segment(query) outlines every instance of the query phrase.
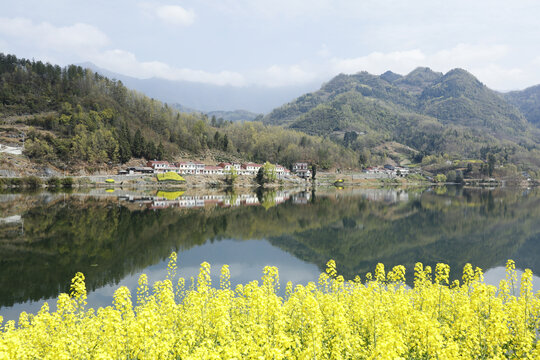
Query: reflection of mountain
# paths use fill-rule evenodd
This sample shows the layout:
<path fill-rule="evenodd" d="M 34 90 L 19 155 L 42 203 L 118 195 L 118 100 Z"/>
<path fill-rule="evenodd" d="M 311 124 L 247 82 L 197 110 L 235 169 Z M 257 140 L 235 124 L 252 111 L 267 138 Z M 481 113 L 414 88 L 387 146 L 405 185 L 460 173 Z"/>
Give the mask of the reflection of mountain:
<path fill-rule="evenodd" d="M 202 244 L 209 240 L 224 238 L 251 239 L 261 239 L 267 236 L 279 236 L 319 225 L 319 216 L 335 221 L 343 216 L 342 209 L 326 205 L 325 201 L 304 206 L 302 212 L 290 201 L 275 207 L 263 206 L 215 207 L 193 210 L 164 209 L 160 211 L 150 211 L 144 205 L 138 210 L 131 210 L 116 199 L 100 200 L 90 197 L 68 197 L 65 201 L 60 198 L 48 203 L 38 202 L 23 213 L 24 225 L 24 235 L 19 230 L 20 226 L 0 226 L 0 306 L 7 306 L 17 302 L 55 296 L 62 291 L 66 291 L 73 274 L 78 271 L 85 273 L 88 288 L 93 290 L 104 285 L 117 282 L 127 275 L 164 260 L 172 250 L 181 250 Z M 271 192 L 264 198 L 280 199 L 279 194 Z"/>
<path fill-rule="evenodd" d="M 261 206 L 215 207 L 179 210 L 170 208 L 152 212 L 142 204 L 124 202 L 112 197 L 102 201 L 91 197 L 59 197 L 31 204 L 25 197 L 14 199 L 13 205 L 22 216 L 24 233 L 19 224 L 0 224 L 0 307 L 19 302 L 57 296 L 60 291 L 66 291 L 71 277 L 78 271 L 85 272 L 89 290 L 117 282 L 126 276 L 166 259 L 171 250 L 181 250 L 219 239 L 268 239 L 272 244 L 322 268 L 329 258 L 336 259 L 340 272 L 349 277 L 372 270 L 378 261 L 390 266 L 403 263 L 411 270 L 416 260 L 431 263 L 442 261 L 457 269 L 469 262 L 487 269 L 502 263 L 511 256 L 520 267 L 531 267 L 537 274 L 540 270 L 536 255 L 540 247 L 540 224 L 537 220 L 540 213 L 540 194 L 533 192 L 526 195 L 511 191 L 450 190 L 451 194 L 438 195 L 431 191 L 395 195 L 378 191 L 342 192 L 330 196 L 299 194 L 275 207 L 276 193 L 256 194 Z M 25 210 L 14 202 L 28 204 Z"/>
<path fill-rule="evenodd" d="M 444 262 L 451 265 L 455 277 L 460 277 L 460 271 L 467 262 L 486 269 L 502 264 L 511 256 L 520 267 L 528 267 L 538 274 L 540 267 L 535 255 L 540 247 L 540 224 L 537 220 L 540 213 L 540 199 L 537 194 L 523 197 L 514 192 L 498 191 L 463 190 L 452 195 L 440 196 L 430 192 L 424 193 L 420 199 L 390 206 L 374 202 L 359 203 L 359 211 L 327 226 L 271 239 L 272 243 L 302 259 L 316 264 L 322 269 L 329 258 L 335 259 L 340 272 L 350 278 L 357 274 L 363 274 L 374 269 L 376 263 L 383 262 L 387 267 L 402 264 L 412 271 L 415 262 L 420 261 L 429 264 Z M 401 213 L 407 216 L 395 216 Z"/>

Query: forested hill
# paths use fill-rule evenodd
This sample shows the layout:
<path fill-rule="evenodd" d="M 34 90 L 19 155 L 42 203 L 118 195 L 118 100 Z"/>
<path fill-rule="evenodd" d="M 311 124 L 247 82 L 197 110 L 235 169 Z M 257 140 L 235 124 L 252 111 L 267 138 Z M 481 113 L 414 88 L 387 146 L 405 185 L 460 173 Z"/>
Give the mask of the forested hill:
<path fill-rule="evenodd" d="M 379 76 L 363 72 L 352 75 L 340 74 L 322 86 L 320 90 L 306 94 L 268 114 L 263 121 L 268 124 L 281 125 L 316 135 L 327 136 L 356 150 L 373 147 L 388 141 L 395 141 L 413 148 L 424 154 L 439 154 L 444 153 L 463 157 L 484 158 L 487 152 L 493 153 L 517 163 L 534 162 L 532 154 L 537 151 L 540 140 L 540 131 L 535 126 L 534 116 L 538 111 L 538 96 L 530 95 L 520 102 L 527 103 L 530 109 L 526 116 L 519 110 L 527 107 L 520 106 L 518 100 L 513 101 L 518 107 L 509 102 L 509 98 L 518 98 L 517 94 L 504 96 L 488 88 L 471 74 L 461 69 L 454 69 L 445 74 L 435 72 L 427 68 L 418 68 L 404 76 L 389 71 Z"/>
<path fill-rule="evenodd" d="M 326 139 L 279 127 L 250 122 L 234 124 L 224 121 L 214 123 L 204 114 L 191 114 L 183 113 L 149 97 L 128 89 L 119 81 L 111 80 L 88 69 L 73 65 L 64 68 L 0 53 L 0 143 L 4 143 L 24 132 L 26 139 L 24 154 L 34 161 L 70 168 L 88 165 L 112 165 L 126 162 L 133 157 L 151 159 L 173 159 L 180 154 L 196 157 L 211 152 L 214 158 L 277 162 L 288 165 L 303 158 L 326 167 L 336 164 L 350 166 L 357 164 L 357 157 L 354 152 Z"/>
<path fill-rule="evenodd" d="M 521 91 L 513 91 L 502 95 L 506 100 L 514 105 L 521 110 L 523 114 L 529 122 L 537 127 L 540 127 L 540 84 Z"/>

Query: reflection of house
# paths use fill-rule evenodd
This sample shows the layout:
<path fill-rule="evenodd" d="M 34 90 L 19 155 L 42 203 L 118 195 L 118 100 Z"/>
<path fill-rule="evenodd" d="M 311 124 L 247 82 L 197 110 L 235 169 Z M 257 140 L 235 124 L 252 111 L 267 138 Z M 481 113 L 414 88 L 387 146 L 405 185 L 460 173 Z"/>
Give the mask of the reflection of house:
<path fill-rule="evenodd" d="M 126 195 L 119 196 L 120 199 L 145 205 L 148 209 L 155 210 L 170 208 L 194 208 L 213 207 L 217 206 L 224 207 L 247 206 L 260 205 L 257 194 L 249 193 L 236 195 L 216 194 L 194 195 L 184 195 L 183 192 L 170 193 L 158 192 L 155 196 L 141 195 L 142 196 Z M 269 201 L 276 205 L 284 202 L 288 200 L 293 196 L 294 202 L 298 204 L 304 204 L 308 202 L 310 198 L 310 192 L 304 192 L 292 195 L 289 191 L 277 191 L 265 194 L 265 201 Z"/>
<path fill-rule="evenodd" d="M 309 201 L 311 197 L 311 195 L 309 192 L 303 191 L 293 195 L 293 202 L 296 204 L 307 204 Z"/>

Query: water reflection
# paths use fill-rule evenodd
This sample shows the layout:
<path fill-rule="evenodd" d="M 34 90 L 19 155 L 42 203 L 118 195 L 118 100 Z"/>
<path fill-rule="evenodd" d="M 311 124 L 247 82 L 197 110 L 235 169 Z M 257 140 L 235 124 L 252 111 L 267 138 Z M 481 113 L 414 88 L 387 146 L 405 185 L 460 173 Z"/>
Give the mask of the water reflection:
<path fill-rule="evenodd" d="M 432 265 L 438 262 L 448 263 L 455 270 L 451 276 L 458 278 L 463 265 L 468 262 L 483 268 L 496 280 L 500 267 L 510 257 L 522 268 L 529 267 L 538 275 L 540 264 L 537 255 L 540 249 L 540 194 L 535 190 L 439 188 L 421 189 L 354 189 L 294 192 L 283 190 L 232 193 L 208 192 L 139 192 L 117 189 L 113 192 L 96 189 L 84 194 L 2 194 L 0 200 L 0 314 L 5 315 L 40 306 L 29 302 L 55 297 L 67 289 L 71 278 L 76 271 L 85 272 L 88 288 L 94 291 L 89 299 L 93 306 L 108 304 L 113 291 L 119 283 L 132 286 L 141 272 L 153 273 L 158 280 L 165 270 L 164 261 L 172 250 L 179 251 L 181 272 L 188 276 L 194 275 L 201 261 L 209 261 L 218 275 L 220 264 L 230 263 L 234 282 L 243 282 L 260 277 L 262 266 L 269 264 L 279 265 L 281 281 L 314 281 L 328 259 L 335 258 L 340 272 L 347 278 L 373 270 L 377 262 L 383 262 L 387 268 L 401 263 L 411 270 L 417 260 Z"/>

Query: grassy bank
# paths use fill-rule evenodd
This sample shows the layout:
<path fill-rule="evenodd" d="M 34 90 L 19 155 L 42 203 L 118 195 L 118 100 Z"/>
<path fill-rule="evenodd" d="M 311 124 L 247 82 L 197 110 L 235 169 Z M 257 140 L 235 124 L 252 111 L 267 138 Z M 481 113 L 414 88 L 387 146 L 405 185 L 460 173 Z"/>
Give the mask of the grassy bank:
<path fill-rule="evenodd" d="M 540 354 L 538 339 L 540 316 L 540 297 L 532 293 L 532 272 L 526 269 L 519 288 L 514 262 L 508 261 L 506 279 L 502 280 L 498 288 L 484 284 L 481 270 L 468 265 L 464 269 L 462 282 L 448 283 L 449 267 L 440 263 L 434 270 L 417 263 L 413 288 L 405 286 L 405 267 L 397 266 L 387 273 L 381 263 L 365 280 L 344 281 L 337 273 L 333 260 L 317 282 L 304 286 L 287 283 L 283 297 L 279 295 L 279 277 L 277 267 L 265 267 L 261 283 L 254 281 L 231 289 L 228 265 L 222 267 L 219 287 L 211 285 L 210 264 L 202 263 L 197 280 L 176 279 L 176 253 L 170 256 L 167 278 L 154 284 L 150 290 L 146 275 L 140 276 L 137 294 L 132 296 L 125 286 L 116 290 L 112 306 L 95 310 L 86 308 L 86 292 L 83 274 L 79 273 L 73 278 L 70 295 L 62 294 L 58 300 L 58 311 L 50 312 L 46 303 L 37 315 L 21 314 L 17 325 L 12 320 L 4 324 L 0 333 L 0 358 L 26 359 L 71 358 L 106 359 L 112 358 L 141 359 L 206 359 L 210 358 L 263 359 L 338 359 L 342 358 L 421 359 L 538 358 Z"/>
<path fill-rule="evenodd" d="M 53 188 L 70 188 L 74 186 L 75 182 L 73 178 L 69 177 L 65 177 L 61 178 L 53 177 L 45 179 L 39 177 L 33 176 L 27 176 L 29 177 L 24 177 L 4 178 L 0 177 L 0 188 L 17 188 L 36 189 L 44 187 Z"/>

